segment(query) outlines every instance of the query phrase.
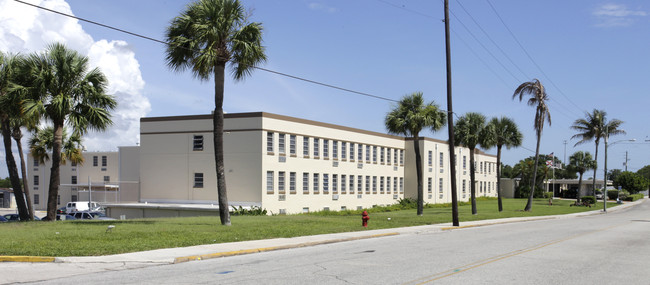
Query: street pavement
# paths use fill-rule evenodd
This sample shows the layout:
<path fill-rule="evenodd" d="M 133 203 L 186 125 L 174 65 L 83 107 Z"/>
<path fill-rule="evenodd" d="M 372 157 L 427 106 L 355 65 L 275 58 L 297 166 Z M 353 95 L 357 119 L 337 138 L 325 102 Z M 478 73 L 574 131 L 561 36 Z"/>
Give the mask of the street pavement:
<path fill-rule="evenodd" d="M 539 220 L 564 219 L 583 216 L 604 214 L 601 208 L 593 211 L 564 215 L 498 219 L 467 222 L 462 222 L 460 227 L 453 227 L 451 223 L 400 228 L 373 230 L 286 238 L 203 245 L 179 248 L 171 248 L 114 255 L 82 257 L 58 257 L 41 260 L 50 262 L 41 262 L 33 257 L 7 256 L 0 256 L 0 261 L 6 261 L 0 265 L 0 284 L 40 281 L 96 272 L 120 270 L 178 263 L 215 258 L 302 247 L 357 240 L 379 238 L 389 236 L 409 234 L 433 233 L 463 228 Z M 648 198 L 607 209 L 610 212 L 619 211 L 645 202 Z M 40 273 L 34 275 L 35 270 Z"/>

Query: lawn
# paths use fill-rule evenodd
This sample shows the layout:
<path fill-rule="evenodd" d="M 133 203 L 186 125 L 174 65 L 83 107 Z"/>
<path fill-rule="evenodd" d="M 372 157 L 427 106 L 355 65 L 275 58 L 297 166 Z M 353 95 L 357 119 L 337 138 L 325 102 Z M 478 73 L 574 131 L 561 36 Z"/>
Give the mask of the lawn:
<path fill-rule="evenodd" d="M 106 221 L 75 221 L 4 223 L 0 224 L 0 255 L 54 256 L 56 257 L 106 255 L 165 248 L 182 247 L 205 244 L 287 237 L 365 230 L 361 225 L 360 214 L 314 213 L 312 214 L 265 216 L 232 216 L 232 226 L 228 227 L 221 226 L 218 217 L 167 218 Z M 549 206 L 547 200 L 541 199 L 535 201 L 531 212 L 522 212 L 526 199 L 503 199 L 504 212 L 498 213 L 496 200 L 477 200 L 478 215 L 471 215 L 471 205 L 459 205 L 459 216 L 461 224 L 465 221 L 518 217 L 566 214 L 601 209 L 603 203 L 598 203 L 591 208 L 569 206 L 573 201 L 555 200 L 553 206 Z M 451 207 L 442 205 L 425 208 L 423 216 L 417 216 L 415 210 L 405 210 L 386 212 L 370 212 L 369 229 L 377 229 L 403 227 L 451 222 Z M 108 225 L 116 227 L 107 233 Z M 608 203 L 611 208 L 616 203 Z"/>

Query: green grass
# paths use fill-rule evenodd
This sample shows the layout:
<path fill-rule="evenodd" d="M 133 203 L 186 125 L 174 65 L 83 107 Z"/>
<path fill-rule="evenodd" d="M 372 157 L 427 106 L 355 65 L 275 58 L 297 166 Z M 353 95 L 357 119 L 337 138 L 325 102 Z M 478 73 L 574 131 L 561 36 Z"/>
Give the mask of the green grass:
<path fill-rule="evenodd" d="M 0 223 L 0 255 L 55 256 L 89 256 L 115 254 L 156 249 L 251 240 L 365 230 L 361 225 L 361 216 L 352 211 L 348 216 L 333 212 L 301 215 L 261 216 L 232 216 L 232 226 L 228 227 L 221 226 L 218 217 L 171 218 L 104 221 L 69 221 L 47 222 L 8 223 Z M 478 200 L 478 215 L 471 215 L 471 205 L 459 205 L 459 217 L 461 222 L 487 219 L 565 214 L 594 210 L 602 208 L 602 202 L 591 208 L 581 207 L 569 207 L 572 201 L 555 200 L 553 206 L 549 206 L 546 199 L 535 200 L 532 212 L 522 212 L 526 199 L 503 199 L 504 211 L 499 213 L 497 209 L 497 200 Z M 417 216 L 415 210 L 403 210 L 387 212 L 370 212 L 369 229 L 378 229 L 444 223 L 451 222 L 451 208 L 447 205 L 434 205 L 424 210 L 424 216 Z M 107 225 L 116 225 L 111 232 L 106 233 Z M 608 203 L 611 208 L 616 203 Z"/>

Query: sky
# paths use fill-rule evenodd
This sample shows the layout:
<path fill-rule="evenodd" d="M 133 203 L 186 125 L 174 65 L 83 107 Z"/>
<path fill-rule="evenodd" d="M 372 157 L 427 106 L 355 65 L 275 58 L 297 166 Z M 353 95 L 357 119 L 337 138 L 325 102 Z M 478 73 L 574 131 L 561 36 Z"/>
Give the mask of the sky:
<path fill-rule="evenodd" d="M 574 121 L 595 109 L 607 111 L 607 120 L 620 119 L 627 134 L 610 137 L 608 152 L 608 169 L 623 169 L 627 154 L 629 171 L 636 171 L 650 162 L 650 129 L 647 124 L 650 101 L 650 3 L 643 0 L 596 1 L 450 0 L 452 82 L 454 121 L 467 112 L 480 112 L 488 118 L 506 116 L 514 120 L 524 136 L 522 147 L 503 150 L 503 163 L 511 165 L 534 154 L 536 138 L 533 126 L 535 108 L 513 99 L 513 91 L 522 83 L 537 78 L 543 83 L 550 98 L 551 125 L 544 125 L 540 148 L 542 154 L 553 154 L 563 161 L 577 151 L 595 152 L 595 144 L 590 142 L 576 146 L 575 131 L 570 128 Z M 384 118 L 399 99 L 414 92 L 422 92 L 427 100 L 447 110 L 444 19 L 443 1 L 424 0 L 242 0 L 250 15 L 249 21 L 262 22 L 267 61 L 261 68 L 384 98 L 380 99 L 330 88 L 257 69 L 243 81 L 226 80 L 224 110 L 229 113 L 262 111 L 385 133 Z M 165 63 L 165 45 L 36 8 L 11 0 L 0 0 L 0 51 L 25 53 L 41 52 L 48 43 L 61 42 L 89 57 L 92 65 L 100 68 L 109 78 L 108 93 L 116 96 L 119 105 L 113 116 L 114 125 L 106 133 L 91 133 L 83 139 L 88 151 L 111 151 L 120 146 L 131 146 L 139 143 L 139 118 L 144 117 L 208 114 L 214 109 L 213 82 L 195 79 L 190 72 L 174 72 Z M 192 1 L 137 0 L 23 0 L 30 3 L 160 40 L 169 24 Z M 446 128 L 435 132 L 426 129 L 421 136 L 448 140 Z M 604 144 L 602 140 L 598 152 L 598 177 L 602 178 Z M 0 163 L 0 176 L 7 176 L 6 165 Z M 496 154 L 496 149 L 487 149 L 488 154 Z"/>

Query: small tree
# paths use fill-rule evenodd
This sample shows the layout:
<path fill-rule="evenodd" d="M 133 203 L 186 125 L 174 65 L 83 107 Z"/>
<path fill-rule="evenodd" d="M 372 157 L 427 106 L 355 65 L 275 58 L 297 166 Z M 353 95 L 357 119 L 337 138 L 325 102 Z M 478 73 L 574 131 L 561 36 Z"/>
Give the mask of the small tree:
<path fill-rule="evenodd" d="M 484 137 L 483 146 L 487 148 L 495 146 L 497 147 L 497 185 L 498 207 L 500 213 L 503 210 L 501 194 L 501 185 L 500 181 L 502 176 L 501 157 L 502 147 L 505 146 L 508 150 L 512 147 L 517 147 L 521 145 L 524 136 L 520 133 L 516 124 L 512 119 L 505 117 L 499 118 L 492 118 L 486 127 L 486 134 Z"/>
<path fill-rule="evenodd" d="M 472 214 L 477 215 L 476 195 L 475 160 L 475 150 L 477 145 L 481 144 L 485 144 L 485 139 L 490 136 L 487 133 L 485 128 L 486 124 L 486 118 L 482 114 L 470 112 L 460 117 L 456 122 L 454 129 L 454 140 L 456 145 L 462 145 L 470 149 L 470 193 L 472 209 Z"/>
<path fill-rule="evenodd" d="M 625 171 L 620 174 L 613 182 L 615 187 L 621 186 L 624 189 L 628 191 L 632 194 L 635 194 L 647 188 L 650 182 L 645 178 L 638 174 L 633 172 Z"/>
<path fill-rule="evenodd" d="M 576 204 L 580 202 L 580 191 L 582 187 L 582 183 L 583 175 L 588 170 L 596 168 L 596 161 L 592 159 L 591 154 L 588 152 L 577 151 L 570 158 L 569 168 L 576 171 L 579 175 L 579 179 L 578 188 L 576 199 Z"/>

